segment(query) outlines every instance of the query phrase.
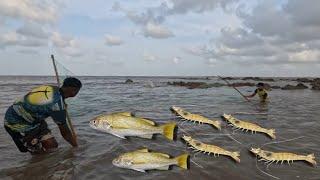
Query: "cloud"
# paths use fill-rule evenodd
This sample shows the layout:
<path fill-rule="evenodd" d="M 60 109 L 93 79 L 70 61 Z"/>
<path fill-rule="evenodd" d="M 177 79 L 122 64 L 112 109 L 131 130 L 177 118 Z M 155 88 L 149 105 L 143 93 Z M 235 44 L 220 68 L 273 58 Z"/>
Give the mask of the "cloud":
<path fill-rule="evenodd" d="M 125 66 L 125 63 L 120 61 L 110 61 L 108 62 L 111 66 L 116 67 L 121 67 Z"/>
<path fill-rule="evenodd" d="M 289 1 L 280 6 L 273 1 L 264 0 L 252 9 L 252 12 L 247 12 L 239 7 L 238 11 L 238 15 L 242 20 L 241 27 L 230 27 L 222 28 L 220 36 L 210 41 L 206 48 L 197 55 L 207 59 L 214 59 L 223 62 L 227 61 L 244 65 L 253 64 L 281 65 L 292 64 L 315 64 L 320 62 L 320 34 L 318 33 L 320 30 L 320 14 L 318 13 L 320 9 L 320 1 L 305 2 L 295 0 Z M 306 12 L 307 20 L 302 14 Z"/>
<path fill-rule="evenodd" d="M 50 40 L 59 53 L 61 53 L 64 55 L 71 57 L 79 57 L 84 55 L 85 54 L 81 47 L 80 48 L 80 43 L 75 39 L 74 38 L 62 35 L 61 34 L 57 32 L 53 32 L 51 38 L 50 36 Z"/>
<path fill-rule="evenodd" d="M 96 63 L 96 64 L 101 66 L 104 65 L 116 67 L 121 67 L 125 66 L 125 64 L 121 58 L 120 59 L 116 59 L 112 57 L 110 57 L 111 55 L 104 50 L 103 51 L 99 50 L 96 50 L 92 56 L 94 57 L 95 61 L 92 63 Z"/>
<path fill-rule="evenodd" d="M 153 55 L 148 53 L 144 53 L 143 55 L 143 59 L 146 61 L 150 61 L 148 62 L 155 61 L 156 60 L 156 56 Z"/>
<path fill-rule="evenodd" d="M 123 40 L 122 40 L 118 37 L 110 35 L 106 35 L 105 38 L 106 36 L 106 45 L 111 46 L 118 46 L 123 44 L 124 43 Z"/>
<path fill-rule="evenodd" d="M 58 9 L 61 5 L 60 2 L 56 1 L 42 0 L 44 1 L 28 0 L 9 0 L 7 1 L 3 0 L 1 1 L 0 2 L 0 16 L 17 19 L 27 20 L 34 21 L 42 23 L 51 23 L 55 22 L 58 16 Z"/>
<path fill-rule="evenodd" d="M 157 7 L 148 8 L 144 11 L 143 12 L 139 12 L 132 10 L 127 9 L 121 6 L 119 2 L 115 2 L 113 5 L 112 10 L 122 12 L 126 15 L 126 17 L 134 23 L 138 25 L 139 25 L 143 26 L 149 23 L 154 23 L 161 24 L 165 19 L 165 14 L 167 10 L 167 6 L 163 4 L 161 6 Z"/>
<path fill-rule="evenodd" d="M 314 10 L 316 6 L 320 7 L 320 2 L 316 1 L 312 1 L 312 3 L 295 1 L 288 1 L 288 3 L 283 5 L 280 9 L 275 6 L 277 5 L 269 1 L 265 1 L 253 9 L 252 14 L 248 14 L 244 12 L 242 12 L 244 19 L 244 24 L 253 31 L 252 32 L 260 35 L 264 37 L 272 37 L 277 39 L 276 43 L 284 43 L 310 41 L 310 40 L 319 39 L 320 37 L 319 33 L 313 33 L 320 30 L 320 22 L 318 19 L 320 16 L 318 12 Z M 300 13 L 306 13 L 309 19 L 302 18 Z M 309 10 L 302 10 L 303 7 L 307 8 Z"/>
<path fill-rule="evenodd" d="M 210 58 L 206 60 L 205 63 L 206 64 L 210 66 L 215 66 L 218 62 L 216 59 Z"/>
<path fill-rule="evenodd" d="M 54 43 L 52 44 L 59 48 L 64 48 L 70 46 L 74 46 L 75 44 L 75 40 L 73 38 L 66 36 L 64 36 L 57 32 L 53 32 L 51 37 L 51 41 Z"/>
<path fill-rule="evenodd" d="M 149 37 L 159 39 L 163 39 L 171 37 L 175 36 L 174 35 L 170 30 L 166 28 L 166 27 L 151 23 L 148 23 L 145 28 L 144 31 L 144 35 L 145 37 Z"/>
<path fill-rule="evenodd" d="M 173 60 L 174 65 L 175 64 L 179 64 L 181 60 L 181 57 L 174 57 Z"/>
<path fill-rule="evenodd" d="M 37 51 L 33 49 L 21 49 L 16 52 L 18 52 L 22 54 L 32 55 L 37 54 L 39 54 L 38 51 Z"/>
<path fill-rule="evenodd" d="M 146 37 L 151 37 L 160 39 L 163 38 L 167 38 L 173 36 L 173 34 L 170 30 L 166 28 L 161 26 L 168 16 L 179 14 L 185 14 L 189 12 L 200 13 L 213 10 L 220 7 L 226 9 L 228 5 L 238 1 L 239 0 L 173 0 L 169 1 L 163 1 L 160 5 L 146 8 L 141 12 L 134 10 L 129 10 L 121 6 L 119 2 L 115 2 L 112 7 L 112 10 L 115 11 L 123 12 L 129 20 L 130 20 L 135 24 L 143 28 L 144 33 Z"/>
<path fill-rule="evenodd" d="M 149 23 L 153 23 L 162 24 L 168 16 L 179 14 L 185 14 L 190 12 L 197 13 L 201 13 L 214 10 L 217 8 L 221 7 L 225 9 L 231 4 L 239 1 L 237 0 L 172 0 L 168 1 L 163 1 L 160 5 L 152 7 L 146 8 L 145 11 L 139 13 L 132 10 L 128 10 L 121 6 L 119 2 L 115 2 L 112 7 L 112 10 L 121 12 L 125 13 L 128 18 L 129 19 L 136 24 L 145 25 Z"/>
<path fill-rule="evenodd" d="M 171 8 L 168 11 L 169 14 L 184 14 L 189 12 L 202 13 L 207 11 L 211 11 L 219 7 L 226 9 L 228 5 L 238 1 L 239 0 L 171 0 L 170 3 Z"/>
<path fill-rule="evenodd" d="M 77 47 L 69 47 L 65 48 L 59 49 L 60 53 L 69 57 L 73 57 L 74 58 L 84 56 L 85 52 L 82 51 L 81 48 Z"/>
<path fill-rule="evenodd" d="M 16 45 L 19 39 L 18 34 L 15 32 L 8 32 L 10 33 L 1 34 L 0 37 L 0 43 L 1 43 L 0 45 L 3 47 L 12 45 Z"/>
<path fill-rule="evenodd" d="M 29 37 L 21 35 L 15 32 L 9 32 L 1 35 L 0 36 L 0 47 L 5 48 L 5 47 L 14 46 L 34 47 L 38 47 L 45 46 L 47 45 L 47 41 L 45 40 Z"/>
<path fill-rule="evenodd" d="M 33 38 L 47 39 L 49 37 L 49 33 L 45 31 L 43 27 L 39 24 L 37 23 L 27 22 L 21 27 L 16 30 L 16 32 L 22 35 L 26 36 L 35 37 Z"/>
<path fill-rule="evenodd" d="M 320 60 L 320 52 L 318 49 L 317 51 L 311 50 L 305 50 L 303 51 L 292 53 L 289 55 L 289 62 L 297 62 L 306 63 L 319 62 Z"/>
<path fill-rule="evenodd" d="M 206 50 L 206 47 L 204 46 L 193 46 L 189 47 L 183 47 L 182 50 L 188 54 L 190 54 L 194 56 L 203 56 L 201 55 L 205 54 Z"/>

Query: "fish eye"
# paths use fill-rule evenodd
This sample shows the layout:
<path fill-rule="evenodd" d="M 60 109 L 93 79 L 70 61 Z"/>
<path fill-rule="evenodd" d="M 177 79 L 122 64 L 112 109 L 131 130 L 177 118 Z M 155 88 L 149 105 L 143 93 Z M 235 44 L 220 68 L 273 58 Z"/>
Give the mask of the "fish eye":
<path fill-rule="evenodd" d="M 96 124 L 96 120 L 94 120 L 93 123 Z"/>

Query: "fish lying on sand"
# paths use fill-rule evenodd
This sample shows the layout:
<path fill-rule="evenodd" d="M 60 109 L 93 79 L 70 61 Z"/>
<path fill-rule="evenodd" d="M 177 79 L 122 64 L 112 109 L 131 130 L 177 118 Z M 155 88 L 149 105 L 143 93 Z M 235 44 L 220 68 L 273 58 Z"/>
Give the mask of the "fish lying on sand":
<path fill-rule="evenodd" d="M 182 109 L 182 108 L 174 106 L 173 105 L 170 109 L 170 110 L 181 118 L 188 121 L 195 122 L 202 124 L 204 124 L 203 123 L 212 125 L 216 128 L 220 130 L 221 130 L 221 125 L 220 121 L 216 120 L 211 120 L 201 115 L 197 114 L 193 114 Z"/>
<path fill-rule="evenodd" d="M 260 126 L 256 124 L 250 122 L 244 121 L 237 119 L 231 115 L 223 114 L 222 117 L 224 119 L 232 126 L 233 126 L 237 129 L 239 129 L 246 132 L 251 131 L 252 133 L 257 132 L 264 133 L 266 134 L 273 139 L 277 138 L 276 137 L 275 134 L 275 130 L 273 129 L 267 129 Z"/>
<path fill-rule="evenodd" d="M 290 166 L 290 160 L 291 162 L 296 161 L 305 161 L 313 165 L 314 166 L 316 166 L 316 163 L 314 154 L 304 155 L 300 155 L 292 153 L 286 152 L 274 152 L 263 150 L 259 148 L 251 148 L 251 150 L 249 150 L 257 156 L 261 158 L 259 161 L 264 161 L 269 165 L 275 162 L 276 164 L 279 162 L 281 162 L 281 164 L 286 161 L 287 161 Z"/>
<path fill-rule="evenodd" d="M 175 130 L 176 126 L 176 123 L 168 123 L 160 126 L 156 126 L 155 122 L 144 118 L 138 117 L 133 116 L 130 112 L 116 112 L 118 113 L 113 113 L 105 115 L 101 115 L 95 118 L 90 121 L 90 126 L 95 129 L 112 134 L 113 135 L 125 139 L 126 136 L 134 136 L 143 138 L 152 139 L 154 134 L 163 134 L 167 139 L 172 140 L 174 139 Z"/>
<path fill-rule="evenodd" d="M 176 165 L 184 169 L 188 169 L 188 162 L 189 156 L 188 154 L 184 154 L 174 158 L 170 158 L 170 156 L 169 155 L 157 152 L 149 152 L 148 149 L 140 149 L 142 150 L 138 150 L 131 152 L 129 152 L 122 154 L 118 157 L 113 160 L 112 163 L 115 166 L 122 168 L 130 169 L 142 172 L 144 172 L 147 170 L 157 169 L 158 170 L 169 170 L 169 166 L 174 165 Z"/>

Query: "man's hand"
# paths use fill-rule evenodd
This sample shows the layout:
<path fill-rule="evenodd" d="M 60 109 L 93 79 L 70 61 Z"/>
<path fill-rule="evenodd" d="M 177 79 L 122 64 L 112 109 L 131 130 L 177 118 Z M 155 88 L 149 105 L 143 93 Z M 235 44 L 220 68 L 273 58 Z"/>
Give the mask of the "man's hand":
<path fill-rule="evenodd" d="M 73 136 L 70 130 L 67 125 L 67 124 L 63 125 L 59 125 L 59 129 L 61 134 L 65 140 L 69 142 L 73 147 L 77 147 L 78 146 L 77 141 L 75 136 Z"/>

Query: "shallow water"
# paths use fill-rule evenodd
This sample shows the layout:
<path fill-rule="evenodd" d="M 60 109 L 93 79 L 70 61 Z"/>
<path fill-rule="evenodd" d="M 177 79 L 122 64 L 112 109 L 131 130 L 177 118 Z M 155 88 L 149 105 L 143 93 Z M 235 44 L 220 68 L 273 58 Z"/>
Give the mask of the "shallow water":
<path fill-rule="evenodd" d="M 140 77 L 131 78 L 136 82 L 132 84 L 124 84 L 126 77 L 81 77 L 84 87 L 78 96 L 69 102 L 70 113 L 78 136 L 79 148 L 71 148 L 61 137 L 55 124 L 49 118 L 47 121 L 59 143 L 59 149 L 53 153 L 34 157 L 19 152 L 1 125 L 0 132 L 0 179 L 108 179 L 112 178 L 121 179 L 236 179 L 274 179 L 258 169 L 281 179 L 320 179 L 320 171 L 318 167 L 315 168 L 304 162 L 295 162 L 289 166 L 288 164 L 279 165 L 271 164 L 267 170 L 265 163 L 256 162 L 256 158 L 248 151 L 248 147 L 258 147 L 273 141 L 265 135 L 246 133 L 238 131 L 234 132 L 222 121 L 222 131 L 219 131 L 208 125 L 199 125 L 188 122 L 179 121 L 168 109 L 173 105 L 179 106 L 191 112 L 198 113 L 211 118 L 220 119 L 221 113 L 251 112 L 257 114 L 237 114 L 236 117 L 258 123 L 262 126 L 276 129 L 277 141 L 282 141 L 298 137 L 298 139 L 278 144 L 271 144 L 264 146 L 264 149 L 274 151 L 286 151 L 304 154 L 314 153 L 318 162 L 320 155 L 320 119 L 320 91 L 300 90 L 292 91 L 274 90 L 269 93 L 271 100 L 269 104 L 261 104 L 256 100 L 251 103 L 244 101 L 240 95 L 231 88 L 226 87 L 205 89 L 188 89 L 181 87 L 166 86 L 167 81 L 186 81 L 186 79 L 160 77 L 156 78 Z M 178 139 L 174 142 L 170 142 L 160 135 L 151 140 L 137 138 L 121 139 L 90 128 L 88 124 L 89 120 L 100 114 L 115 111 L 134 111 L 139 116 L 149 118 L 160 124 L 170 121 L 175 121 L 179 122 Z M 154 151 L 158 151 L 176 156 L 188 151 L 191 155 L 190 170 L 186 171 L 176 167 L 169 171 L 149 171 L 149 173 L 142 173 L 114 167 L 111 162 L 117 155 L 142 147 L 146 147 Z M 3 124 L 3 117 L 7 107 L 18 97 L 23 95 L 34 86 L 42 84 L 54 83 L 54 77 L 0 77 L 0 120 Z M 241 152 L 241 163 L 236 163 L 230 159 L 222 156 L 218 157 L 192 153 L 180 139 L 182 134 L 188 134 L 201 141 L 217 145 L 229 150 Z M 245 93 L 252 93 L 253 87 L 240 88 Z M 151 80 L 156 87 L 149 88 Z M 231 133 L 235 140 L 225 135 Z M 214 80 L 198 80 L 203 81 L 217 82 Z M 280 84 L 293 82 L 275 82 Z"/>

